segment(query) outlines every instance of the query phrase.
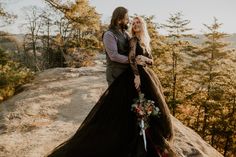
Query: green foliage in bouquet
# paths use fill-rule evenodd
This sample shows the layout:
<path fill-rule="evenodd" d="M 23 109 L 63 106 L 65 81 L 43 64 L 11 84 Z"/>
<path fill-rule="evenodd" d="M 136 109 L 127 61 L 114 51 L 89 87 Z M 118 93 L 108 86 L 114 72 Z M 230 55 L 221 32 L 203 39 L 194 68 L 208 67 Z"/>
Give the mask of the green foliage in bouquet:
<path fill-rule="evenodd" d="M 152 116 L 159 117 L 160 113 L 160 111 L 158 107 L 153 104 L 156 103 L 152 100 L 149 100 L 145 98 L 143 93 L 141 93 L 140 92 L 139 97 L 140 98 L 134 99 L 134 104 L 132 104 L 131 109 L 132 111 L 136 113 L 138 120 L 138 122 L 139 124 L 142 119 L 144 122 L 144 127 L 145 129 L 148 128 L 149 124 L 148 125 L 149 117 Z"/>

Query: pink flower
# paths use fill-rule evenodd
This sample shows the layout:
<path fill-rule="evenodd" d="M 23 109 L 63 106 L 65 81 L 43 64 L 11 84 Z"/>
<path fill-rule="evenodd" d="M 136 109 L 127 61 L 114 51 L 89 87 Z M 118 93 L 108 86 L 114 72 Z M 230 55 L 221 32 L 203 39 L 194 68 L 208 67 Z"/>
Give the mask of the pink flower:
<path fill-rule="evenodd" d="M 139 96 L 139 99 L 135 100 L 134 104 L 132 104 L 131 109 L 131 110 L 135 112 L 137 116 L 139 123 L 142 120 L 144 120 L 145 129 L 146 128 L 148 127 L 148 122 L 150 114 L 151 115 L 155 116 L 159 116 L 159 108 L 154 105 L 155 103 L 154 101 L 145 99 L 144 96 L 145 95 L 141 93 Z"/>

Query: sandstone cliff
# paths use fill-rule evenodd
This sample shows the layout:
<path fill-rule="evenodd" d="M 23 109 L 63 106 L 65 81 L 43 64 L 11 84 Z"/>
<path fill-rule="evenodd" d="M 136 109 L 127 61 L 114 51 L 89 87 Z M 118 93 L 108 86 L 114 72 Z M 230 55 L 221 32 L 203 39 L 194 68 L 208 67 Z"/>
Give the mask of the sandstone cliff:
<path fill-rule="evenodd" d="M 96 61 L 96 66 L 76 69 L 77 68 L 60 68 L 50 69 L 38 74 L 33 82 L 24 86 L 24 91 L 16 95 L 10 99 L 0 104 L 0 157 L 42 157 L 59 144 L 74 134 L 82 121 L 96 102 L 107 86 L 105 79 L 105 73 L 104 56 L 100 55 Z M 202 139 L 199 135 L 189 128 L 185 126 L 173 116 L 174 127 L 176 132 L 174 143 L 180 157 L 221 157 L 223 156 L 219 153 Z"/>

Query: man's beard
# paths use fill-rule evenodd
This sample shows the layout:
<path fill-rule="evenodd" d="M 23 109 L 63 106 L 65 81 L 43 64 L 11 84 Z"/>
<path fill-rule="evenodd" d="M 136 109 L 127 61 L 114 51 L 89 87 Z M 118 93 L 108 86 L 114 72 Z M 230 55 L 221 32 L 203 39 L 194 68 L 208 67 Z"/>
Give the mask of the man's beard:
<path fill-rule="evenodd" d="M 120 23 L 122 24 L 119 24 L 120 29 L 124 30 L 128 30 L 128 24 Z"/>

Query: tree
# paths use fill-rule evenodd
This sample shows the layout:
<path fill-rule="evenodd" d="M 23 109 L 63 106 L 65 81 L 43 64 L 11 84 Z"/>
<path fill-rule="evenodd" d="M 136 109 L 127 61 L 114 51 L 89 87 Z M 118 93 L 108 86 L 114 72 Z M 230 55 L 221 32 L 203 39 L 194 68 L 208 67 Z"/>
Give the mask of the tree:
<path fill-rule="evenodd" d="M 17 16 L 6 11 L 4 7 L 4 3 L 0 1 L 0 19 L 4 21 L 5 23 L 9 24 L 14 21 L 14 20 Z M 11 34 L 4 32 L 0 32 L 0 40 L 10 40 L 16 43 L 16 45 L 17 49 L 19 45 L 18 44 L 14 38 L 9 35 Z M 0 27 L 2 27 L 5 25 L 1 25 Z"/>
<path fill-rule="evenodd" d="M 78 48 L 96 48 L 100 45 L 99 40 L 96 35 L 97 35 L 101 28 L 100 15 L 96 12 L 95 7 L 91 7 L 88 0 L 77 0 L 73 3 L 63 3 L 57 0 L 44 0 L 48 3 L 53 7 L 57 9 L 63 13 L 64 14 L 64 18 L 67 19 L 70 24 L 72 31 L 74 39 L 71 42 Z"/>
<path fill-rule="evenodd" d="M 38 40 L 40 39 L 40 35 L 39 35 L 42 25 L 41 14 L 42 14 L 40 9 L 35 6 L 30 6 L 32 7 L 24 8 L 26 17 L 27 24 L 26 22 L 23 26 L 25 26 L 27 31 L 26 35 L 25 33 L 24 46 L 25 50 L 24 48 L 25 53 L 30 53 L 31 50 L 33 54 L 33 64 L 32 61 L 30 66 L 33 66 L 35 72 L 36 71 L 40 71 L 41 69 L 39 65 L 38 58 L 37 60 L 39 53 L 37 56 L 37 49 L 39 48 L 38 43 L 39 45 Z M 30 54 L 27 55 L 30 56 Z"/>
<path fill-rule="evenodd" d="M 0 20 L 1 18 L 4 22 L 9 23 L 13 22 L 14 20 L 17 16 L 6 11 L 4 7 L 3 6 L 3 2 L 0 1 Z"/>
<path fill-rule="evenodd" d="M 42 67 L 43 69 L 47 69 L 55 66 L 55 61 L 54 54 L 55 54 L 52 46 L 53 44 L 53 28 L 51 27 L 55 26 L 55 18 L 56 16 L 54 12 L 49 8 L 45 8 L 42 10 L 42 14 L 40 15 L 42 26 L 41 24 L 40 33 L 40 40 L 42 44 L 41 48 L 43 59 Z"/>
<path fill-rule="evenodd" d="M 22 66 L 20 63 L 13 60 L 12 59 L 10 55 L 9 57 L 9 51 L 8 53 L 2 49 L 0 47 L 0 102 L 13 95 L 18 91 L 20 86 L 31 80 L 33 76 L 33 73 L 28 69 Z"/>
<path fill-rule="evenodd" d="M 16 62 L 15 58 L 11 56 L 13 53 L 9 50 L 7 51 L 1 48 L 0 49 L 0 102 L 11 96 L 18 91 L 19 87 L 23 84 L 29 81 L 32 77 L 32 73 L 27 69 L 20 64 L 21 63 Z M 1 42 L 15 42 L 18 50 L 18 44 L 14 38 L 8 33 L 4 32 L 0 32 L 0 38 Z M 0 18 L 2 18 L 7 21 L 4 22 L 10 22 L 14 16 L 5 11 L 3 7 L 2 6 L 2 2 L 0 2 Z"/>
<path fill-rule="evenodd" d="M 185 96 L 180 94 L 183 93 L 184 83 L 187 83 L 183 81 L 184 75 L 184 68 L 186 65 L 182 63 L 187 63 L 184 61 L 186 54 L 190 51 L 194 51 L 192 50 L 196 48 L 186 39 L 189 38 L 194 38 L 196 37 L 191 34 L 186 33 L 191 30 L 193 29 L 187 27 L 191 21 L 182 19 L 182 13 L 178 12 L 176 13 L 171 15 L 166 24 L 162 24 L 162 28 L 163 28 L 168 32 L 165 49 L 166 50 L 165 55 L 165 61 L 167 66 L 169 66 L 165 68 L 166 75 L 167 73 L 166 78 L 168 81 L 165 87 L 169 89 L 166 93 L 168 101 L 168 105 L 169 104 L 172 111 L 172 114 L 175 115 L 178 104 L 180 104 L 184 97 Z"/>
<path fill-rule="evenodd" d="M 212 25 L 208 25 L 204 24 L 208 31 L 204 35 L 206 39 L 201 48 L 197 51 L 193 51 L 191 56 L 195 56 L 191 63 L 190 69 L 192 69 L 192 77 L 191 81 L 195 83 L 195 87 L 192 92 L 188 97 L 194 107 L 197 108 L 197 118 L 194 123 L 195 123 L 194 128 L 198 128 L 197 130 L 201 136 L 215 147 L 226 155 L 230 148 L 230 145 L 233 145 L 233 140 L 232 142 L 235 127 L 235 123 L 231 122 L 236 120 L 232 113 L 234 114 L 235 98 L 235 78 L 234 72 L 235 73 L 234 53 L 233 55 L 234 50 L 227 48 L 228 43 L 223 42 L 223 39 L 228 36 L 227 34 L 219 31 L 222 24 L 218 22 L 218 21 L 215 17 Z"/>
<path fill-rule="evenodd" d="M 44 0 L 51 6 L 62 13 L 62 16 L 56 23 L 59 29 L 59 34 L 57 34 L 57 41 L 61 42 L 54 42 L 62 46 L 58 48 L 62 53 L 66 60 L 67 65 L 72 65 L 75 67 L 79 67 L 80 65 L 84 65 L 75 60 L 86 58 L 91 62 L 91 58 L 96 50 L 101 50 L 101 32 L 100 30 L 102 27 L 100 20 L 100 15 L 96 12 L 95 8 L 90 6 L 88 0 L 77 0 L 73 3 L 63 3 L 57 0 Z M 87 53 L 83 52 L 87 51 Z"/>

